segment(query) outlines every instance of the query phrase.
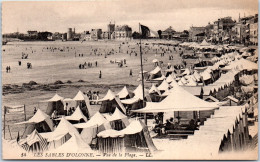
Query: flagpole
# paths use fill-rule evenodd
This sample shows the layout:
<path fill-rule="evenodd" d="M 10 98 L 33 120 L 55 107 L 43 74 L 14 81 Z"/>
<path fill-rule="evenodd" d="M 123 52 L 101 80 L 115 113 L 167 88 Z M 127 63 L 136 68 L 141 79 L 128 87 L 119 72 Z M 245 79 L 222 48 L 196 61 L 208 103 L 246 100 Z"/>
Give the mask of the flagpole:
<path fill-rule="evenodd" d="M 144 106 L 144 101 L 145 97 L 144 90 L 144 83 L 143 68 L 142 55 L 141 40 L 141 35 L 140 37 L 140 53 L 141 67 L 142 85 L 143 99 L 143 108 Z M 144 118 L 146 126 L 147 124 L 147 122 L 146 113 L 144 113 Z M 141 26 L 139 22 L 139 33 L 141 34 Z"/>

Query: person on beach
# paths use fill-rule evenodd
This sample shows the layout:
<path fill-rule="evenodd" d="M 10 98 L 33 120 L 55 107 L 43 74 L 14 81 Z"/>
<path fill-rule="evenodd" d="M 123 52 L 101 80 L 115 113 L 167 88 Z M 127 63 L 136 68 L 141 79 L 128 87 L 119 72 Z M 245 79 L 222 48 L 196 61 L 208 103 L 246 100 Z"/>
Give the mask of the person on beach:
<path fill-rule="evenodd" d="M 36 114 L 37 110 L 36 106 L 35 108 L 34 106 L 34 114 Z"/>
<path fill-rule="evenodd" d="M 7 65 L 6 70 L 6 72 L 7 74 L 9 69 Z"/>
<path fill-rule="evenodd" d="M 101 80 L 102 77 L 102 73 L 100 69 L 99 79 L 100 78 Z"/>
<path fill-rule="evenodd" d="M 134 76 L 132 74 L 132 69 L 130 69 L 130 76 Z"/>

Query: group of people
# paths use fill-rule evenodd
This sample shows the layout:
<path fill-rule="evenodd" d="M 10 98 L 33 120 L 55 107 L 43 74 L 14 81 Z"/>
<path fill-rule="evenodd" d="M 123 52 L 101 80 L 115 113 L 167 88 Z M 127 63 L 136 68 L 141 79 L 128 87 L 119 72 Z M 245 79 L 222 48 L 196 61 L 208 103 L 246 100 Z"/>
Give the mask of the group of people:
<path fill-rule="evenodd" d="M 198 126 L 200 125 L 200 122 L 198 118 L 196 121 L 194 119 L 190 119 L 189 124 L 184 125 L 180 123 L 180 117 L 177 117 L 175 120 L 172 116 L 171 118 L 166 120 L 166 123 L 163 123 L 163 113 L 157 113 L 159 114 L 155 115 L 155 122 L 156 124 L 153 130 L 154 130 L 155 133 L 158 133 L 158 135 L 162 135 L 167 134 L 168 131 L 179 130 L 192 130 L 190 131 L 198 130 Z"/>
<path fill-rule="evenodd" d="M 6 67 L 6 72 L 9 73 L 11 72 L 11 67 L 9 66 Z"/>
<path fill-rule="evenodd" d="M 84 91 L 84 95 L 85 94 L 88 96 L 89 100 L 98 100 L 99 98 L 99 91 L 93 91 L 93 93 L 90 89 L 86 94 Z"/>
<path fill-rule="evenodd" d="M 65 51 L 69 52 L 69 51 L 74 49 L 75 51 L 75 47 L 43 47 L 42 51 L 43 53 L 45 49 L 46 50 L 52 52 L 56 52 L 58 51 L 63 52 L 67 52 Z"/>
<path fill-rule="evenodd" d="M 22 57 L 20 58 L 24 59 L 28 59 L 28 54 L 26 54 L 22 52 Z"/>
<path fill-rule="evenodd" d="M 86 69 L 87 67 L 91 68 L 92 66 L 92 62 L 87 62 L 89 63 L 85 62 L 84 64 L 79 64 L 79 69 Z M 95 66 L 97 67 L 98 66 L 98 62 L 96 60 L 95 62 Z"/>

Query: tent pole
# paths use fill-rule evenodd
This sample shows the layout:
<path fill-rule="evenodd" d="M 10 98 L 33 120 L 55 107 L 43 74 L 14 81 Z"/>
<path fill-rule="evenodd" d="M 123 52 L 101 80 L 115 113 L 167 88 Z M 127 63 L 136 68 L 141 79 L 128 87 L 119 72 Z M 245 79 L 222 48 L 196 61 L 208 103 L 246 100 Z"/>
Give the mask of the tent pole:
<path fill-rule="evenodd" d="M 24 119 L 25 117 L 24 121 L 26 121 L 26 114 L 25 103 L 24 106 Z M 26 130 L 26 123 L 25 126 L 25 130 L 24 133 Z"/>
<path fill-rule="evenodd" d="M 4 140 L 5 138 L 5 124 L 6 120 L 5 122 L 6 117 L 5 119 L 6 115 L 6 107 L 4 105 L 4 127 L 3 125 L 4 131 Z"/>
<path fill-rule="evenodd" d="M 144 101 L 145 97 L 144 90 L 144 82 L 143 67 L 142 54 L 141 39 L 141 35 L 140 37 L 140 54 L 141 66 L 142 80 L 142 85 L 143 99 L 143 108 L 144 106 Z M 147 124 L 147 122 L 146 113 L 144 113 L 144 118 L 146 126 Z M 139 33 L 141 33 L 141 26 L 139 22 Z"/>
<path fill-rule="evenodd" d="M 12 141 L 12 137 L 9 125 L 8 124 L 8 128 L 11 139 Z"/>

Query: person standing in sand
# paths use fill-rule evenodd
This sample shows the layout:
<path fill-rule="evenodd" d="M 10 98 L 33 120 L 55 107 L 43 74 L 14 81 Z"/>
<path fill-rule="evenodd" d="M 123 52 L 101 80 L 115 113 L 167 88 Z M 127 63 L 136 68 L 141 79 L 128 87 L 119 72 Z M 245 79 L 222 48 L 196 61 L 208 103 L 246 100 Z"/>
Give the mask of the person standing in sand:
<path fill-rule="evenodd" d="M 101 80 L 102 77 L 102 73 L 100 69 L 99 79 L 100 78 Z"/>

